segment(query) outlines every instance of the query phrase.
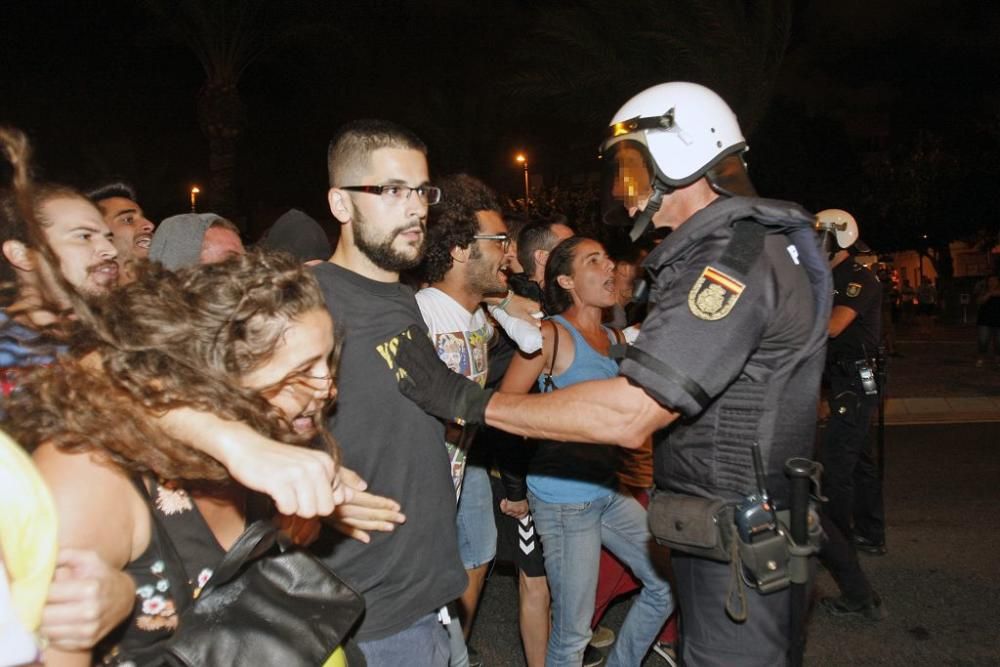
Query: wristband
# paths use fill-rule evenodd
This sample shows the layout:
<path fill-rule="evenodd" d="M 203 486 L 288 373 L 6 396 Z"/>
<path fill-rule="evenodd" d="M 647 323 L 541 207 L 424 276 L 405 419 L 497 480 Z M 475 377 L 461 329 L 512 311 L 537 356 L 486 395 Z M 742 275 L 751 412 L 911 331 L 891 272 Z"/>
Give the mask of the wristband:
<path fill-rule="evenodd" d="M 514 291 L 509 289 L 504 299 L 499 302 L 496 307 L 500 309 L 505 311 L 506 307 L 510 304 L 514 296 Z"/>

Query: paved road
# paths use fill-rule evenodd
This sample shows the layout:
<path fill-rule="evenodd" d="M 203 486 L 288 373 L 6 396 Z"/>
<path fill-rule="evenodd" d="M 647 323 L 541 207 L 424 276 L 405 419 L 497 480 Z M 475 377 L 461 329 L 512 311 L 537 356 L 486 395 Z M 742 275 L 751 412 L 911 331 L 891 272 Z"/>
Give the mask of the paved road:
<path fill-rule="evenodd" d="M 849 665 L 1000 665 L 1000 423 L 897 426 L 887 429 L 887 497 L 889 554 L 882 558 L 865 556 L 863 562 L 876 588 L 882 593 L 890 617 L 876 624 L 830 618 L 817 608 L 810 621 L 806 664 L 819 667 Z M 516 591 L 513 577 L 500 569 L 490 578 L 472 641 L 488 667 L 514 667 L 523 664 L 516 622 Z M 623 601 L 608 613 L 608 625 L 619 626 L 629 603 Z M 835 594 L 835 586 L 824 571 L 817 582 L 818 594 Z M 643 665 L 657 667 L 666 663 L 651 655 Z"/>

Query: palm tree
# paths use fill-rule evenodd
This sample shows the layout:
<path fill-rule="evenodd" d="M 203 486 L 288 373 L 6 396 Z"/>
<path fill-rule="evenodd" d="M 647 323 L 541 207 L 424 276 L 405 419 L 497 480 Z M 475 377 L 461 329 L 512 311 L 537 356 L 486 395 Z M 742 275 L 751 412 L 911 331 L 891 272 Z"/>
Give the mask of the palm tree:
<path fill-rule="evenodd" d="M 248 125 L 246 108 L 238 87 L 248 68 L 266 55 L 271 56 L 282 44 L 294 44 L 298 58 L 308 49 L 337 35 L 331 17 L 331 5 L 294 0 L 284 0 L 279 3 L 266 0 L 143 0 L 173 39 L 189 48 L 201 63 L 206 78 L 198 94 L 197 111 L 199 126 L 209 145 L 209 184 L 206 195 L 208 205 L 221 214 L 231 216 L 237 211 L 235 181 L 239 142 Z M 297 67 L 287 67 L 290 76 L 296 76 Z"/>
<path fill-rule="evenodd" d="M 651 85 L 670 80 L 689 80 L 703 83 L 719 92 L 738 113 L 745 133 L 751 133 L 767 107 L 790 36 L 792 19 L 792 0 L 635 0 L 625 5 L 598 0 L 584 0 L 569 6 L 543 9 L 519 52 L 519 67 L 506 83 L 513 96 L 534 105 L 541 101 L 592 126 L 606 124 L 614 110 L 630 96 Z"/>

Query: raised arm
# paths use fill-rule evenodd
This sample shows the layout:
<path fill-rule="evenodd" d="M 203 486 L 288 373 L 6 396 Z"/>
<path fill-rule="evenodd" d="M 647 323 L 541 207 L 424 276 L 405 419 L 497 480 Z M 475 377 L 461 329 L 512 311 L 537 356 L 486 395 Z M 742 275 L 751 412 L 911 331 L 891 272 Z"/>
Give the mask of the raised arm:
<path fill-rule="evenodd" d="M 349 487 L 340 483 L 337 469 L 332 458 L 324 452 L 277 442 L 264 437 L 243 423 L 225 420 L 215 415 L 188 408 L 180 408 L 169 412 L 159 419 L 161 426 L 174 437 L 213 457 L 225 466 L 234 479 L 251 489 L 265 494 L 273 498 L 279 513 L 307 518 L 330 515 L 336 506 L 350 499 L 353 492 Z"/>

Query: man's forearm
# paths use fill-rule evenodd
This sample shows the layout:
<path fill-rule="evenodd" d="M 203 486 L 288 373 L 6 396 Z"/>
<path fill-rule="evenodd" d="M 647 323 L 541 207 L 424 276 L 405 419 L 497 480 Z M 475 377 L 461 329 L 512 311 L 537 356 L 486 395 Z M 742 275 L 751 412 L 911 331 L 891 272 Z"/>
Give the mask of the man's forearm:
<path fill-rule="evenodd" d="M 624 378 L 587 382 L 544 394 L 513 394 L 495 393 L 486 407 L 486 423 L 508 432 L 538 439 L 618 445 L 630 448 L 639 448 L 652 432 L 672 422 L 678 416 L 656 403 L 642 390 L 629 384 Z"/>

